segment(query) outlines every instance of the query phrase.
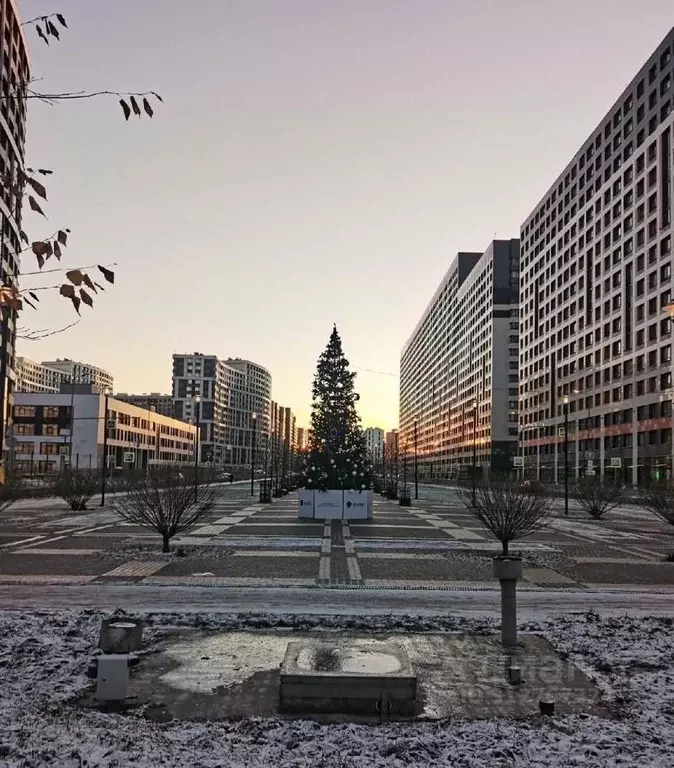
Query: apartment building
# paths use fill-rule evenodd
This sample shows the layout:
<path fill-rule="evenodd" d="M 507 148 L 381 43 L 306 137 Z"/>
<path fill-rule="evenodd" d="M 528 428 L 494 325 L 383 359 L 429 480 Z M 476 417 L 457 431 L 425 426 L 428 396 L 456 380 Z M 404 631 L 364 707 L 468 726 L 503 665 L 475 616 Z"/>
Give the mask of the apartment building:
<path fill-rule="evenodd" d="M 176 405 L 172 395 L 156 393 L 142 394 L 116 393 L 114 396 L 116 400 L 129 403 L 137 407 L 152 411 L 169 417 L 174 418 L 176 411 Z"/>
<path fill-rule="evenodd" d="M 179 420 L 109 397 L 107 415 L 105 409 L 106 399 L 93 385 L 75 385 L 75 392 L 65 391 L 61 393 L 16 393 L 11 439 L 13 458 L 16 470 L 26 474 L 40 474 L 56 472 L 65 465 L 82 468 L 103 467 L 105 434 L 107 428 L 107 463 L 108 467 L 143 468 L 157 464 L 193 463 L 195 455 L 196 428 Z"/>
<path fill-rule="evenodd" d="M 517 446 L 518 424 L 518 308 L 519 240 L 494 240 L 484 253 L 462 252 L 457 254 L 401 353 L 400 380 L 400 419 L 398 447 L 401 454 L 417 453 L 420 477 L 456 477 L 471 471 L 474 465 L 480 473 L 508 471 Z"/>
<path fill-rule="evenodd" d="M 308 448 L 309 436 L 309 431 L 307 428 L 297 427 L 296 432 L 297 452 L 305 452 Z"/>
<path fill-rule="evenodd" d="M 67 358 L 50 361 L 44 361 L 40 365 L 48 369 L 58 371 L 64 375 L 64 381 L 75 383 L 88 383 L 93 384 L 101 393 L 106 390 L 113 391 L 114 381 L 112 374 L 96 366 L 83 362 L 71 360 Z"/>
<path fill-rule="evenodd" d="M 16 191 L 23 186 L 18 183 L 19 173 L 24 167 L 27 99 L 5 98 L 0 99 L 0 176 L 4 181 L 0 185 L 0 261 L 3 290 L 0 296 L 1 311 L 0 316 L 0 459 L 4 458 L 6 449 L 5 428 L 11 424 L 12 407 L 15 378 L 15 345 L 18 311 L 15 293 L 18 286 L 20 255 L 22 248 L 22 210 L 23 196 Z M 30 82 L 30 74 L 26 40 L 16 0 L 0 0 L 0 57 L 3 63 L 0 73 L 0 87 L 3 95 L 15 92 L 16 84 Z"/>
<path fill-rule="evenodd" d="M 271 374 L 263 367 L 250 361 L 237 358 L 220 360 L 216 355 L 195 354 L 173 354 L 173 395 L 176 417 L 194 423 L 198 420 L 200 427 L 200 462 L 241 469 L 252 464 L 253 429 L 256 433 L 256 453 L 255 462 L 259 467 L 262 447 L 269 432 L 269 421 L 271 394 Z"/>
<path fill-rule="evenodd" d="M 520 357 L 519 407 L 522 448 L 527 475 L 537 471 L 547 479 L 561 480 L 564 470 L 564 442 L 568 449 L 567 470 L 574 475 L 610 473 L 630 482 L 671 475 L 672 459 L 672 325 L 666 309 L 672 302 L 672 209 L 674 33 L 672 29 L 582 145 L 521 226 Z"/>
<path fill-rule="evenodd" d="M 31 393 L 47 392 L 58 393 L 62 383 L 69 381 L 68 375 L 61 370 L 53 369 L 24 357 L 17 356 L 15 360 L 15 369 L 16 379 L 15 390 L 20 392 Z"/>
<path fill-rule="evenodd" d="M 365 438 L 367 454 L 371 461 L 377 463 L 381 463 L 383 452 L 385 436 L 385 433 L 383 429 L 376 427 L 368 427 L 362 432 Z"/>
<path fill-rule="evenodd" d="M 295 457 L 298 451 L 297 438 L 296 418 L 289 407 L 280 406 L 277 402 L 271 400 L 270 413 L 270 440 L 269 445 L 265 447 L 265 465 L 269 464 L 270 472 L 274 477 L 285 478 L 295 468 Z"/>

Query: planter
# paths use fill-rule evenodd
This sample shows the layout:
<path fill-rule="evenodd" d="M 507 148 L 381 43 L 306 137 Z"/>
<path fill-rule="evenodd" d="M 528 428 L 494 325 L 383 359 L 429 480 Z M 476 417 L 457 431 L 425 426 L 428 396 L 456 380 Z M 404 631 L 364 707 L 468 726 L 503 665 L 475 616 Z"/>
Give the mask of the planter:
<path fill-rule="evenodd" d="M 500 580 L 517 580 L 522 577 L 523 569 L 522 561 L 521 557 L 500 556 L 492 559 L 492 567 L 494 577 Z"/>

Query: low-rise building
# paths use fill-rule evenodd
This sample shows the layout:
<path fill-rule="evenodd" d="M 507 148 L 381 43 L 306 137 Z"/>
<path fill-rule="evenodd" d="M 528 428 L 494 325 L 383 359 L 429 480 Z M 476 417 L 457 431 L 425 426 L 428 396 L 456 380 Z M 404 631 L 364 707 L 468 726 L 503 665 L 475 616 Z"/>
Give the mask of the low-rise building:
<path fill-rule="evenodd" d="M 18 472 L 41 474 L 55 472 L 67 464 L 81 468 L 97 468 L 103 465 L 105 434 L 107 428 L 107 466 L 143 469 L 158 464 L 192 463 L 195 457 L 196 427 L 179 420 L 110 397 L 106 398 L 91 385 L 75 385 L 73 392 L 68 384 L 67 390 L 60 393 L 17 393 L 14 408 L 14 418 L 10 443 L 15 468 Z"/>
<path fill-rule="evenodd" d="M 15 391 L 30 393 L 47 392 L 58 393 L 63 382 L 69 381 L 68 375 L 61 370 L 52 368 L 24 357 L 17 357 L 15 361 L 16 382 Z"/>

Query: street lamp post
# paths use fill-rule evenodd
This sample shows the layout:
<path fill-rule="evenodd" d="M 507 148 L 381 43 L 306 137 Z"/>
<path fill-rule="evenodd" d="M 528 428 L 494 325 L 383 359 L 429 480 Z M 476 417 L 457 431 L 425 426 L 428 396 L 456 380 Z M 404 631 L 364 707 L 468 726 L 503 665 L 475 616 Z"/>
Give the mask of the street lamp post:
<path fill-rule="evenodd" d="M 256 446 L 257 414 L 253 412 L 252 417 L 253 424 L 252 429 L 251 460 L 251 480 L 250 495 L 253 496 L 254 494 L 255 461 Z"/>
<path fill-rule="evenodd" d="M 101 476 L 101 498 L 100 505 L 102 508 L 105 504 L 106 481 L 107 471 L 107 459 L 108 437 L 108 407 L 110 390 L 106 387 L 104 391 L 105 396 L 104 415 L 103 454 Z"/>
<path fill-rule="evenodd" d="M 472 462 L 472 502 L 475 503 L 476 495 L 476 484 L 477 480 L 476 473 L 477 464 L 476 441 L 477 410 L 477 400 L 473 400 L 472 406 L 473 408 L 473 429 Z"/>
<path fill-rule="evenodd" d="M 417 421 L 415 418 L 414 423 L 414 498 L 417 499 L 419 498 L 419 456 L 417 452 Z"/>
<path fill-rule="evenodd" d="M 566 394 L 563 399 L 564 409 L 564 515 L 568 517 L 569 511 L 569 499 L 568 476 L 568 420 L 569 398 Z"/>
<path fill-rule="evenodd" d="M 193 397 L 193 401 L 195 405 L 195 421 L 196 425 L 195 458 L 194 485 L 194 500 L 196 505 L 198 498 L 198 471 L 199 463 L 200 441 L 200 411 L 199 409 L 201 398 L 198 394 Z"/>

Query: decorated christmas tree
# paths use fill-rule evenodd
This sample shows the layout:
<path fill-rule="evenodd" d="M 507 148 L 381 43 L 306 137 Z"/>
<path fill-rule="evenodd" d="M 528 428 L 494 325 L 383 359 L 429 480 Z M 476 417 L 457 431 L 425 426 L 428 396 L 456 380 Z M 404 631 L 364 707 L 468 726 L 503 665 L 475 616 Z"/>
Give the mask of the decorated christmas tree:
<path fill-rule="evenodd" d="M 305 488 L 317 490 L 361 490 L 371 488 L 372 472 L 367 457 L 365 441 L 356 407 L 359 396 L 354 390 L 355 373 L 349 370 L 349 364 L 343 353 L 341 340 L 335 325 L 325 350 L 319 358 L 312 391 L 311 434 L 305 474 Z"/>

